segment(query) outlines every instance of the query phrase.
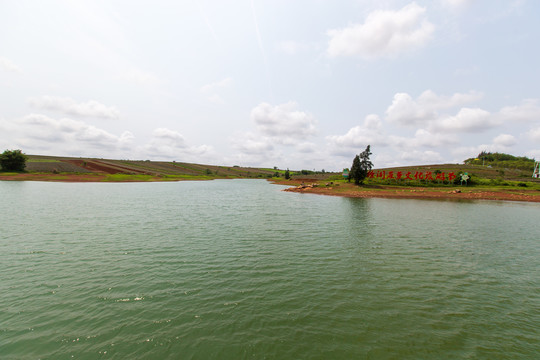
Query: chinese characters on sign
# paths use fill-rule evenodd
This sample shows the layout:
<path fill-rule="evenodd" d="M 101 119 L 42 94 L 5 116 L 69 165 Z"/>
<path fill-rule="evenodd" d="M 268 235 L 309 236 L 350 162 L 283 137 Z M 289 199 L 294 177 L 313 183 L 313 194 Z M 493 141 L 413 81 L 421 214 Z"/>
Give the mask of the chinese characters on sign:
<path fill-rule="evenodd" d="M 399 180 L 415 180 L 438 181 L 446 181 L 452 182 L 456 177 L 455 172 L 449 172 L 448 174 L 441 172 L 433 173 L 429 171 L 425 172 L 419 172 L 417 171 L 413 173 L 409 171 L 405 172 L 399 171 L 386 171 L 369 171 L 367 177 L 370 179 L 379 179 L 386 180 L 390 179 Z"/>

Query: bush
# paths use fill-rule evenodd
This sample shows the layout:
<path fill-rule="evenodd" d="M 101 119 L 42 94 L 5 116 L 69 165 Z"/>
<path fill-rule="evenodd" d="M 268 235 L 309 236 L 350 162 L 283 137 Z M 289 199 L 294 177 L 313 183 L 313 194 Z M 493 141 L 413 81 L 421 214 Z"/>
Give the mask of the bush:
<path fill-rule="evenodd" d="M 24 171 L 26 166 L 27 156 L 23 154 L 21 150 L 5 150 L 0 156 L 0 166 L 3 171 Z"/>

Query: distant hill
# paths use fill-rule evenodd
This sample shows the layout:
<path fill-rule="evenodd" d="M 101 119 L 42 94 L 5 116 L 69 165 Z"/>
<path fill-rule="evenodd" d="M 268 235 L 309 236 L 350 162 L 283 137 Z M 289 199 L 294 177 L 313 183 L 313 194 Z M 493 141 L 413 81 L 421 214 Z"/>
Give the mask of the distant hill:
<path fill-rule="evenodd" d="M 470 165 L 480 165 L 496 167 L 500 168 L 513 169 L 519 169 L 532 172 L 534 168 L 535 160 L 525 157 L 518 157 L 508 154 L 495 152 L 495 153 L 488 152 L 482 151 L 477 157 L 473 158 L 466 159 L 463 163 Z"/>
<path fill-rule="evenodd" d="M 29 155 L 26 170 L 30 172 L 57 173 L 149 175 L 160 177 L 179 177 L 188 179 L 249 178 L 261 178 L 284 177 L 285 171 L 278 169 L 232 166 L 209 165 L 171 161 L 127 160 L 120 160 L 93 158 Z M 539 181 L 531 178 L 535 161 L 524 157 L 517 157 L 506 154 L 481 152 L 478 157 L 465 160 L 464 164 L 442 164 L 411 166 L 405 166 L 389 168 L 375 168 L 374 170 L 390 171 L 403 173 L 430 172 L 434 174 L 441 173 L 452 173 L 457 174 L 466 172 L 475 178 L 502 181 Z M 308 171 L 308 170 L 295 171 L 291 170 L 291 176 L 296 179 L 301 179 L 317 181 L 324 180 L 338 180 L 343 179 L 341 173 Z M 395 181 L 385 179 L 384 183 L 394 183 Z"/>
<path fill-rule="evenodd" d="M 212 178 L 268 178 L 275 175 L 277 170 L 235 166 L 222 166 L 177 162 L 138 160 L 120 160 L 89 158 L 83 158 L 52 156 L 28 155 L 26 170 L 30 172 L 77 173 L 122 174 L 164 176 L 186 176 L 193 177 L 202 176 Z"/>

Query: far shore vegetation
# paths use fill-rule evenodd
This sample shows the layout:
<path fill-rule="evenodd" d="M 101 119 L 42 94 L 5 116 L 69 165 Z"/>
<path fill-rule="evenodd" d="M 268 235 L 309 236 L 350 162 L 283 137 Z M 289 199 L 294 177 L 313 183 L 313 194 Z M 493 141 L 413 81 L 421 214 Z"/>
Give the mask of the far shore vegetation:
<path fill-rule="evenodd" d="M 242 167 L 237 165 L 222 166 L 187 163 L 176 161 L 122 160 L 32 155 L 26 155 L 20 150 L 6 150 L 0 156 L 0 180 L 76 181 L 109 182 L 134 182 L 233 179 L 266 179 L 283 184 L 294 186 L 301 184 L 315 184 L 319 186 L 333 186 L 339 193 L 338 187 L 353 179 L 358 188 L 405 187 L 447 188 L 452 187 L 477 187 L 497 189 L 524 189 L 540 191 L 540 179 L 531 178 L 536 160 L 499 153 L 482 152 L 477 156 L 465 160 L 463 164 L 441 164 L 384 168 L 375 168 L 370 160 L 371 150 L 369 144 L 364 151 L 355 157 L 349 174 L 351 178 L 345 178 L 343 173 L 330 172 L 323 170 L 291 170 L 287 169 Z"/>

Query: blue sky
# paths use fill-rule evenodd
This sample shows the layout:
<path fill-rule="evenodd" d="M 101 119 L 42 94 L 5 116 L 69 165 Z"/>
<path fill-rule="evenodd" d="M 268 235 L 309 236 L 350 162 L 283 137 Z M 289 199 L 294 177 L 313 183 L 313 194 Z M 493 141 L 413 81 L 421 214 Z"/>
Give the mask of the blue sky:
<path fill-rule="evenodd" d="M 0 0 L 0 149 L 19 149 L 31 154 L 184 161 L 224 165 L 264 166 L 296 169 L 339 170 L 350 165 L 354 156 L 370 144 L 375 167 L 461 162 L 483 150 L 540 158 L 540 2 L 529 0 L 338 1 L 334 0 L 150 1 L 50 1 Z"/>

